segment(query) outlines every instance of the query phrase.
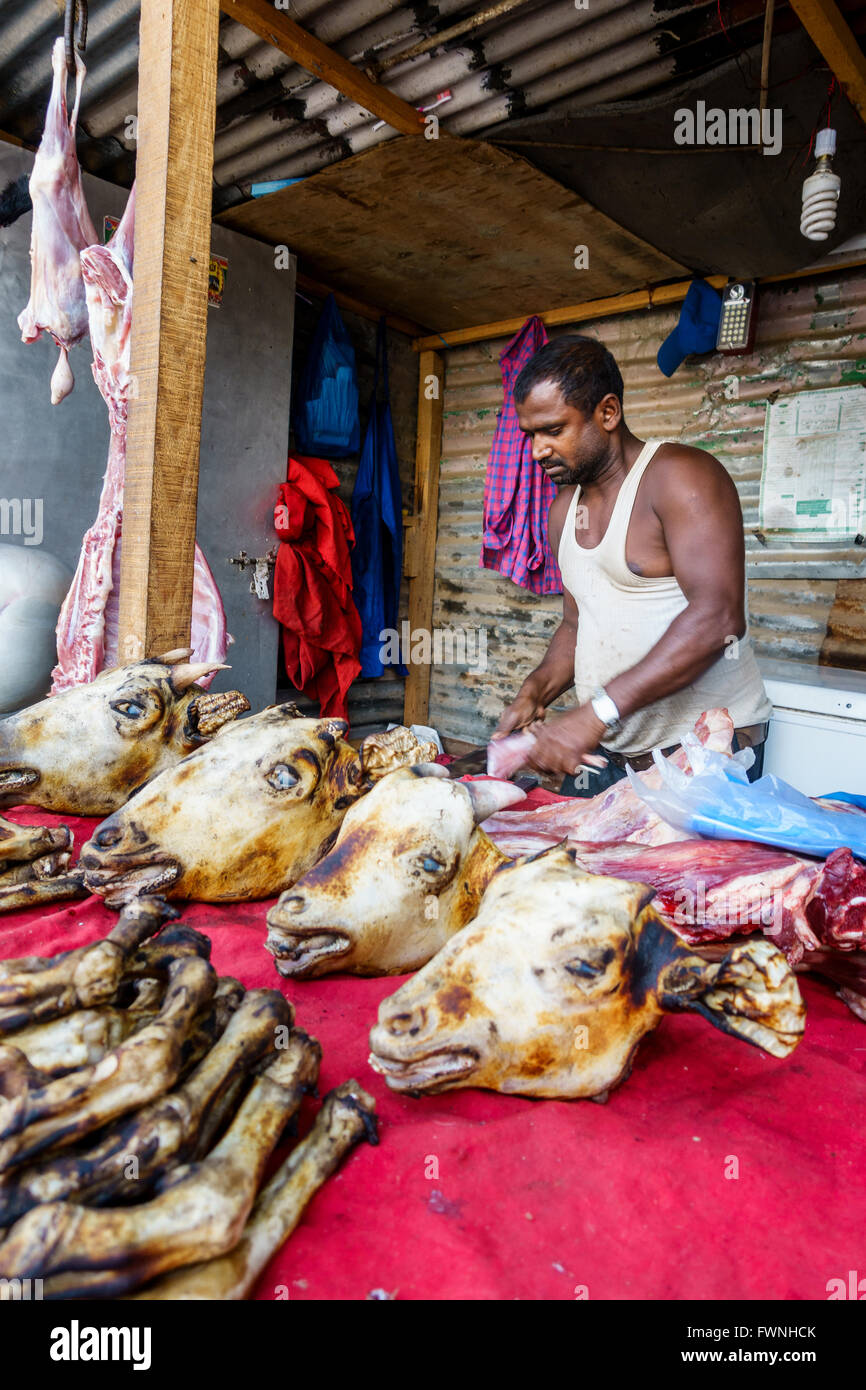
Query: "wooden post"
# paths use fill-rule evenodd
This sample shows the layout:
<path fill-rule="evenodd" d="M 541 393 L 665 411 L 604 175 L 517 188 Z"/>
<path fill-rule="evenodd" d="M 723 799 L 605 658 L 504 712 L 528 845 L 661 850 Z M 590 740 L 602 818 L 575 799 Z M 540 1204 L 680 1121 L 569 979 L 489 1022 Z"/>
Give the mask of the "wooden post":
<path fill-rule="evenodd" d="M 415 484 L 415 514 L 406 530 L 407 570 L 409 577 L 409 620 L 410 634 L 418 629 L 431 630 L 434 593 L 444 386 L 444 362 L 441 354 L 428 350 L 419 354 L 419 386 Z M 409 660 L 404 701 L 404 724 L 428 723 L 431 668 L 428 664 L 413 664 Z"/>
<path fill-rule="evenodd" d="M 119 654 L 122 661 L 189 644 L 205 353 L 219 16 L 218 0 L 141 0 L 137 167 L 131 372 L 135 386 L 129 413 L 122 541 Z"/>

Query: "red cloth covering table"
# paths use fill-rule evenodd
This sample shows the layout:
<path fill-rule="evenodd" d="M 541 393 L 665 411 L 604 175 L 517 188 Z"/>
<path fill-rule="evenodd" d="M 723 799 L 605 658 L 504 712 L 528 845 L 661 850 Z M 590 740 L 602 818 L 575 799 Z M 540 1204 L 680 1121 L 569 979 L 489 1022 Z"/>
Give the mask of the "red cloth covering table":
<path fill-rule="evenodd" d="M 398 1097 L 367 1065 L 367 1035 L 381 1001 L 401 980 L 334 977 L 308 983 L 280 980 L 264 947 L 266 903 L 221 906 L 190 904 L 182 918 L 212 938 L 214 966 L 250 986 L 280 987 L 296 1007 L 297 1023 L 323 1043 L 321 1094 L 353 1075 L 376 1097 L 380 1118 L 380 1147 L 361 1145 L 312 1201 L 296 1233 L 271 1262 L 257 1286 L 257 1299 L 365 1299 L 374 1289 L 410 1299 L 826 1299 L 828 1279 L 866 1274 L 866 1166 L 862 1152 L 866 1109 L 866 1029 L 821 982 L 800 980 L 809 1012 L 805 1038 L 789 1060 L 777 1061 L 689 1016 L 671 1016 L 641 1045 L 631 1078 L 603 1104 L 525 1099 L 469 1090 L 420 1099 Z M 51 909 L 17 911 L 0 917 L 0 957 L 55 953 L 104 936 L 117 916 L 91 898 Z M 22 808 L 3 813 L 19 823 L 70 824 L 80 847 L 96 823 Z M 310 1099 L 301 1122 L 304 1133 L 319 1102 Z M 537 791 L 529 804 L 549 799 Z"/>

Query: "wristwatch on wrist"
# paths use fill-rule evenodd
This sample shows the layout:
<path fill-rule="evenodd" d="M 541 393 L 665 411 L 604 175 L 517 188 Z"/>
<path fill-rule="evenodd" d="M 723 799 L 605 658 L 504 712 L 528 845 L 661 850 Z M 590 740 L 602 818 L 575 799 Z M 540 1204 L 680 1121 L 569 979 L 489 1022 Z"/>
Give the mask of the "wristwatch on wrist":
<path fill-rule="evenodd" d="M 593 693 L 590 699 L 591 706 L 596 715 L 606 727 L 607 732 L 616 733 L 621 730 L 621 721 L 619 711 L 613 699 L 608 695 L 603 687 L 599 687 Z"/>

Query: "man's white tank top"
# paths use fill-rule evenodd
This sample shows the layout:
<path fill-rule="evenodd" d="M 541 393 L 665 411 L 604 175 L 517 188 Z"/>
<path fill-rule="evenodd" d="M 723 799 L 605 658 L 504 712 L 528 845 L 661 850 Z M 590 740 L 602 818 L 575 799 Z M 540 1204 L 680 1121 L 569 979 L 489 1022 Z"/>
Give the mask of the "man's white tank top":
<path fill-rule="evenodd" d="M 563 528 L 558 555 L 564 586 L 573 597 L 579 610 L 578 633 L 575 651 L 575 687 L 578 703 L 584 703 L 596 689 L 644 659 L 688 602 L 675 577 L 652 578 L 633 574 L 626 562 L 626 539 L 638 486 L 661 441 L 647 441 L 621 486 L 605 535 L 595 548 L 581 548 L 575 538 L 575 521 L 581 490 L 576 486 Z M 738 642 L 731 642 L 723 655 L 693 683 L 625 718 L 620 733 L 606 736 L 603 743 L 615 751 L 633 755 L 680 742 L 705 709 L 727 707 L 736 729 L 767 721 L 772 713 L 747 632 Z"/>

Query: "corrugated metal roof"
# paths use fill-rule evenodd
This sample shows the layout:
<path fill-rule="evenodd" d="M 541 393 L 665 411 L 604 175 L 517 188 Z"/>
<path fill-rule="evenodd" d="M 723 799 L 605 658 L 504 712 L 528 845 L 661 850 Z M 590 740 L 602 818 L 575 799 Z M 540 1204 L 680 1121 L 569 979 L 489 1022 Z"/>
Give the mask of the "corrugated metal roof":
<path fill-rule="evenodd" d="M 374 76 L 379 72 L 389 88 L 417 107 L 435 107 L 443 126 L 454 133 L 479 135 L 525 113 L 555 108 L 564 99 L 582 105 L 651 91 L 691 72 L 702 71 L 759 39 L 764 0 L 729 0 L 723 8 L 716 1 L 598 0 L 579 10 L 573 0 L 529 0 L 479 4 L 456 0 L 396 5 L 393 0 L 292 0 L 291 17 Z M 251 180 L 302 176 L 393 136 L 394 131 L 225 16 L 221 22 L 215 176 L 221 207 L 247 196 Z M 131 179 L 135 145 L 128 118 L 135 114 L 137 98 L 138 0 L 91 0 L 87 51 L 88 75 L 82 106 L 82 160 L 91 171 L 127 184 Z M 62 28 L 60 0 L 4 0 L 0 20 L 0 128 L 32 144 L 38 140 L 50 79 L 50 41 Z M 406 60 L 400 56 L 426 39 L 490 10 L 493 18 Z M 785 5 L 777 5 L 777 25 L 794 22 Z"/>
<path fill-rule="evenodd" d="M 751 631 L 758 654 L 818 661 L 839 581 L 866 578 L 866 549 L 861 545 L 793 545 L 788 539 L 758 532 L 758 502 L 765 412 L 769 397 L 866 381 L 866 275 L 862 270 L 767 287 L 762 294 L 754 352 L 741 358 L 715 354 L 687 361 L 669 381 L 656 367 L 656 351 L 677 320 L 677 309 L 658 309 L 551 331 L 550 337 L 573 330 L 599 338 L 610 348 L 623 370 L 628 425 L 642 438 L 661 437 L 708 449 L 724 463 L 736 482 L 745 517 Z M 528 672 L 540 660 L 561 617 L 560 597 L 540 598 L 478 566 L 485 466 L 503 396 L 498 360 L 505 339 L 452 349 L 445 354 L 446 370 L 434 626 L 486 626 L 488 671 L 476 675 L 459 665 L 433 667 L 429 719 L 446 735 L 479 744 Z M 725 397 L 726 381 L 738 378 L 738 399 Z"/>

